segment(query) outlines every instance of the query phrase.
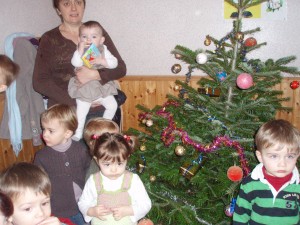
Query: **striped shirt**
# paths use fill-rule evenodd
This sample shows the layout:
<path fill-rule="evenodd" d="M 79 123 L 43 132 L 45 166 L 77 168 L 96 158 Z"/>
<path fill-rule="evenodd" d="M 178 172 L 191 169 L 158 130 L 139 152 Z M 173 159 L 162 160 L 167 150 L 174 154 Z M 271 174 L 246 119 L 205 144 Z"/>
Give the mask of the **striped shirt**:
<path fill-rule="evenodd" d="M 263 167 L 262 163 L 255 167 L 250 176 L 246 177 L 242 182 L 236 204 L 233 217 L 233 225 L 251 224 L 252 225 L 268 224 L 273 225 L 289 225 L 300 224 L 299 208 L 300 200 L 300 196 L 299 173 L 297 168 L 295 167 L 293 171 L 293 175 L 290 181 L 286 183 L 277 191 L 275 189 L 264 177 L 262 169 Z"/>

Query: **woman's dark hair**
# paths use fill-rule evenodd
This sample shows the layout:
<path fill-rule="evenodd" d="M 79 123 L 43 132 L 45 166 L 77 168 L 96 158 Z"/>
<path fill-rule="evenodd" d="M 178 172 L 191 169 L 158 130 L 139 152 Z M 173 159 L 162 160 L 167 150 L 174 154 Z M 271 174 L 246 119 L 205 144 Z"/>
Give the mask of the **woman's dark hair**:
<path fill-rule="evenodd" d="M 62 0 L 53 0 L 53 7 L 56 9 L 58 9 L 59 2 Z M 83 0 L 84 4 L 84 7 L 86 5 L 86 1 L 84 0 Z"/>
<path fill-rule="evenodd" d="M 13 205 L 11 200 L 8 196 L 1 192 L 0 193 L 0 209 L 1 213 L 5 216 L 4 217 L 8 218 L 8 217 L 12 216 L 13 212 Z"/>

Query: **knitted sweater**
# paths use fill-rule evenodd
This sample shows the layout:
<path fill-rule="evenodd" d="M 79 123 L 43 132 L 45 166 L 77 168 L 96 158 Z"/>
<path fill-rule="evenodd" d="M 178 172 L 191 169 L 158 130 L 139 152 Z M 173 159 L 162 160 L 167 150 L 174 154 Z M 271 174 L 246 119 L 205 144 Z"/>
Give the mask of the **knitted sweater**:
<path fill-rule="evenodd" d="M 52 185 L 51 202 L 52 213 L 57 216 L 66 218 L 77 214 L 79 211 L 75 197 L 73 187 L 73 183 L 76 183 L 82 190 L 85 182 L 85 175 L 90 163 L 91 158 L 86 147 L 82 143 L 73 141 L 70 147 L 66 152 L 59 152 L 47 146 L 36 153 L 34 161 L 34 164 L 41 166 L 46 171 L 49 176 Z"/>
<path fill-rule="evenodd" d="M 293 171 L 293 175 L 290 181 L 286 183 L 277 191 L 275 189 L 264 177 L 262 171 L 263 165 L 259 163 L 255 168 L 250 176 L 246 177 L 242 182 L 236 204 L 233 217 L 233 225 L 252 224 L 258 225 L 260 224 L 285 225 L 300 224 L 299 208 L 300 200 L 300 196 L 299 173 L 296 167 Z"/>
<path fill-rule="evenodd" d="M 74 76 L 74 68 L 71 63 L 71 59 L 76 49 L 75 43 L 70 40 L 63 37 L 59 30 L 59 26 L 42 35 L 39 46 L 35 63 L 33 78 L 33 86 L 36 91 L 48 97 L 48 106 L 58 103 L 62 103 L 74 106 L 76 105 L 75 99 L 71 98 L 68 93 L 68 85 L 70 78 Z M 118 60 L 118 66 L 114 69 L 106 69 L 104 68 L 99 70 L 102 85 L 109 81 L 119 79 L 126 75 L 126 66 L 110 37 L 106 31 L 104 30 L 103 34 L 105 38 L 105 42 L 104 43 L 110 51 Z"/>

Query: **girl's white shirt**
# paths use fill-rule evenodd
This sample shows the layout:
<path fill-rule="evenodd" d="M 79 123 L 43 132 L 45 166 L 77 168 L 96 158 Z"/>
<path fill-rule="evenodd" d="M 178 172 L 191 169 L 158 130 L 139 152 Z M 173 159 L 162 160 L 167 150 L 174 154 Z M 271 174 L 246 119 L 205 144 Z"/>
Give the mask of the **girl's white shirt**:
<path fill-rule="evenodd" d="M 128 192 L 131 198 L 132 206 L 134 214 L 133 216 L 130 216 L 132 222 L 136 222 L 140 219 L 146 216 L 146 214 L 150 211 L 152 204 L 143 183 L 137 174 L 133 174 L 130 188 Z M 79 200 L 78 205 L 80 210 L 83 215 L 86 222 L 90 222 L 93 218 L 89 216 L 87 214 L 88 209 L 97 205 L 97 192 L 96 187 L 93 176 L 92 174 L 87 181 L 84 188 L 83 192 Z M 122 185 L 123 177 L 124 179 L 124 174 L 115 180 L 111 180 L 105 176 L 100 172 L 102 178 L 102 182 L 104 190 L 109 191 L 116 191 L 120 189 Z"/>

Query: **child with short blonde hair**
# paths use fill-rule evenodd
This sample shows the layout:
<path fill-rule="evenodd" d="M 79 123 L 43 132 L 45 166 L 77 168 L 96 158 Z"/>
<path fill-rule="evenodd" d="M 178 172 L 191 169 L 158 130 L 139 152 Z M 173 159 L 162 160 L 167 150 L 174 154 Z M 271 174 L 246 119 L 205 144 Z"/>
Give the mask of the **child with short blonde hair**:
<path fill-rule="evenodd" d="M 8 57 L 5 55 L 0 54 L 0 92 L 1 92 L 5 91 L 16 78 L 17 75 L 19 71 L 19 66 L 15 63 Z"/>
<path fill-rule="evenodd" d="M 9 205 L 9 201 L 6 200 L 5 206 L 10 212 L 5 216 L 8 216 L 7 224 L 20 225 L 31 225 L 35 224 L 60 225 L 62 224 L 57 217 L 51 216 L 50 195 L 51 197 L 51 184 L 48 175 L 39 167 L 30 163 L 23 162 L 12 165 L 1 174 L 0 181 L 0 186 L 1 192 L 5 193 L 11 200 L 14 206 Z M 74 225 L 68 220 L 64 219 L 64 224 Z"/>
<path fill-rule="evenodd" d="M 257 159 L 260 163 L 254 169 L 251 174 L 242 181 L 233 216 L 233 225 L 248 224 L 300 224 L 299 207 L 300 190 L 299 179 L 299 173 L 296 165 L 300 150 L 300 131 L 287 121 L 283 120 L 272 120 L 262 125 L 255 136 L 256 152 Z"/>
<path fill-rule="evenodd" d="M 43 130 L 43 139 L 46 145 L 46 146 L 35 154 L 34 164 L 41 166 L 48 174 L 52 184 L 53 192 L 51 198 L 51 206 L 54 214 L 60 217 L 69 218 L 74 223 L 78 225 L 84 225 L 84 220 L 78 208 L 77 203 L 83 189 L 85 181 L 85 175 L 90 164 L 91 160 L 87 147 L 80 142 L 74 141 L 71 138 L 77 127 L 77 121 L 75 111 L 70 106 L 62 104 L 56 104 L 46 110 L 41 116 L 41 122 Z"/>
<path fill-rule="evenodd" d="M 118 225 L 135 225 L 139 219 L 143 218 L 148 213 L 151 208 L 151 201 L 143 184 L 138 175 L 126 170 L 127 161 L 134 150 L 130 144 L 131 142 L 130 137 L 114 133 L 104 133 L 96 139 L 94 151 L 94 158 L 99 166 L 101 171 L 90 176 L 86 183 L 81 197 L 78 204 L 81 211 L 84 216 L 86 222 L 91 222 L 92 225 Z"/>

